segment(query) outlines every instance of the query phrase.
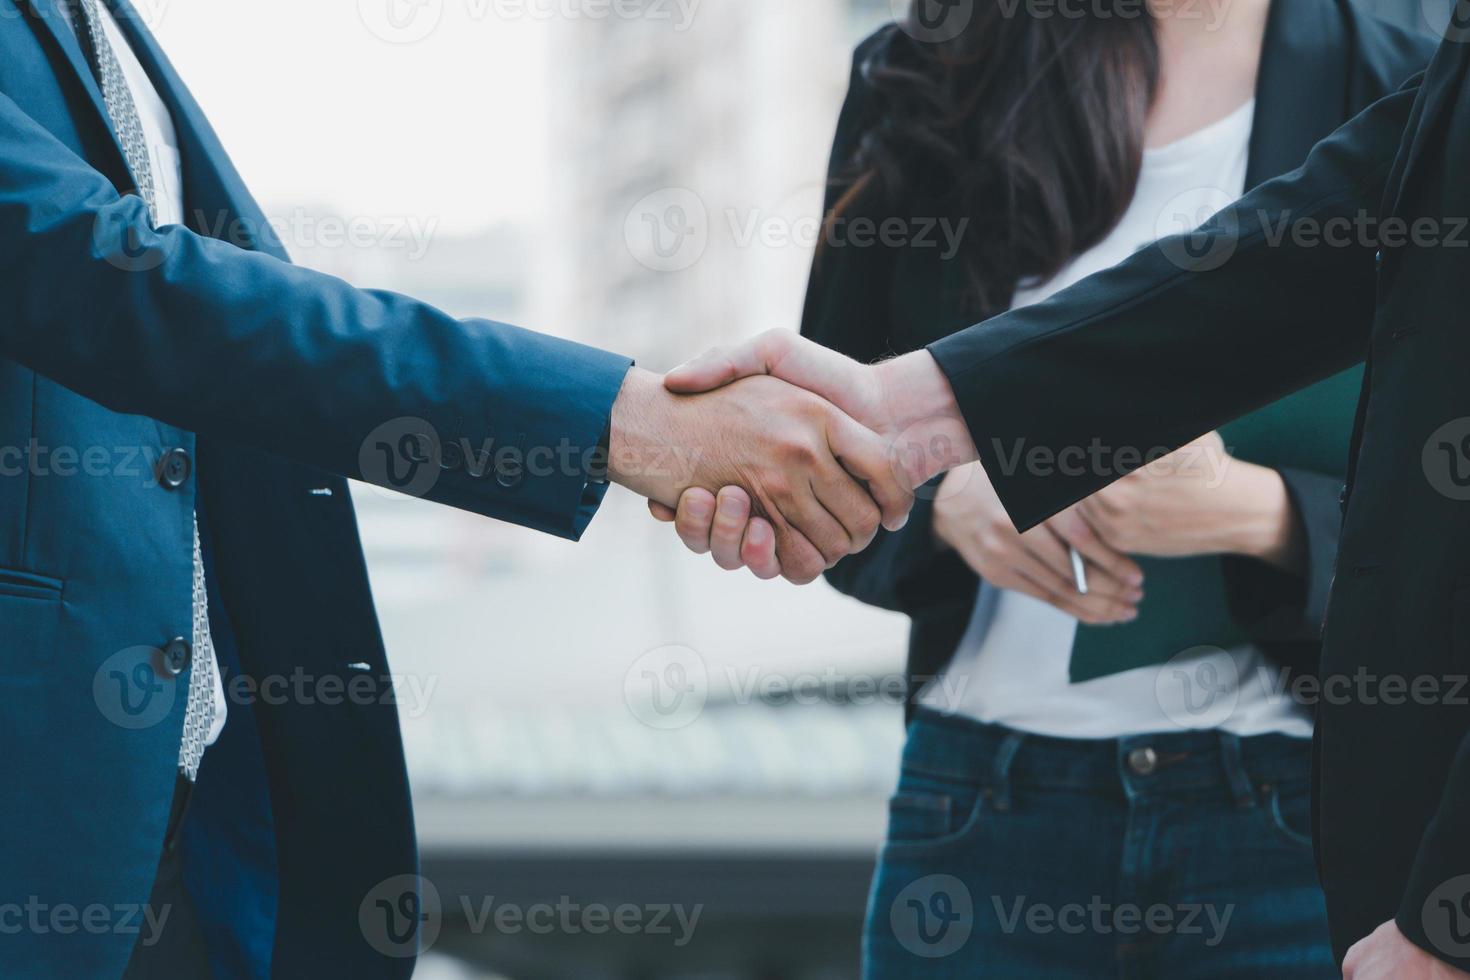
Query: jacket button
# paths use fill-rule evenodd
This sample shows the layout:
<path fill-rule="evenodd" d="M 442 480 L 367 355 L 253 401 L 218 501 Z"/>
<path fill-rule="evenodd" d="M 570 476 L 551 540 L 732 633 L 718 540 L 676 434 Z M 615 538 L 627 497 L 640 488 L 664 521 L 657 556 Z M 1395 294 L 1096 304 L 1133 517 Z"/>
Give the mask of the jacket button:
<path fill-rule="evenodd" d="M 452 441 L 443 444 L 440 451 L 439 462 L 441 469 L 449 471 L 459 470 L 464 466 L 465 458 L 463 450 L 460 443 Z"/>
<path fill-rule="evenodd" d="M 1383 267 L 1384 259 L 1383 251 L 1381 250 L 1376 251 L 1374 259 L 1375 267 L 1375 273 L 1381 273 Z"/>
<path fill-rule="evenodd" d="M 174 638 L 163 649 L 162 663 L 163 673 L 170 677 L 177 677 L 188 668 L 192 654 L 191 644 L 182 638 Z"/>
<path fill-rule="evenodd" d="M 158 476 L 160 484 L 167 489 L 174 490 L 181 488 L 189 479 L 192 473 L 192 460 L 186 449 L 174 448 L 165 452 L 158 463 Z"/>
<path fill-rule="evenodd" d="M 1131 751 L 1128 756 L 1127 763 L 1132 772 L 1140 776 L 1149 776 L 1157 770 L 1159 761 L 1157 753 L 1153 748 L 1142 748 Z"/>
<path fill-rule="evenodd" d="M 1345 484 L 1341 489 L 1339 497 L 1339 507 L 1343 517 L 1345 517 L 1347 512 L 1350 495 L 1350 488 Z"/>

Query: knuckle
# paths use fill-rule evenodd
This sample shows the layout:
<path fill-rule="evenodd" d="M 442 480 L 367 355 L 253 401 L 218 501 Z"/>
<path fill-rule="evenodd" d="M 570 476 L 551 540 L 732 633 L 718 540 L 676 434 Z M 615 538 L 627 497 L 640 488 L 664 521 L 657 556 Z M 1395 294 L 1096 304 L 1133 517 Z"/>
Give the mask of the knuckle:
<path fill-rule="evenodd" d="M 818 459 L 818 454 L 814 445 L 808 440 L 803 438 L 789 440 L 785 448 L 785 456 L 790 463 L 804 469 L 813 467 Z"/>

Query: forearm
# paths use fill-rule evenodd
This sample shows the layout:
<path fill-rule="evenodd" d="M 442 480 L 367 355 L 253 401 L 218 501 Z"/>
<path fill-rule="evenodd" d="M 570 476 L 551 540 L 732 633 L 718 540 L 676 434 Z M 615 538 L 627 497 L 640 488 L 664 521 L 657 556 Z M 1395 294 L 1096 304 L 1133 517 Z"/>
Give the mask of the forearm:
<path fill-rule="evenodd" d="M 1417 88 L 1412 86 L 1380 102 L 1317 147 L 1302 170 L 1263 186 L 1207 224 L 1203 237 L 1224 252 L 1207 250 L 1217 261 L 1192 260 L 1188 239 L 1168 239 L 1048 301 L 995 319 L 938 342 L 930 348 L 954 388 L 989 474 L 1017 525 L 1026 528 L 1103 488 L 1160 451 L 1172 450 L 1236 417 L 1344 368 L 1365 356 L 1374 301 L 1374 248 L 1358 234 L 1362 217 L 1375 215 Z M 1348 240 L 1334 243 L 1297 235 L 1301 229 L 1339 227 L 1347 221 Z"/>
<path fill-rule="evenodd" d="M 173 226 L 154 231 L 138 197 L 120 197 L 106 180 L 6 99 L 0 96 L 0 288 L 10 309 L 0 321 L 0 354 L 118 412 L 148 416 L 208 437 L 247 445 L 339 475 L 370 480 L 441 502 L 572 538 L 581 532 L 598 497 L 587 485 L 587 465 L 605 428 L 628 359 L 485 320 L 460 321 L 407 297 L 356 289 L 345 282 Z"/>

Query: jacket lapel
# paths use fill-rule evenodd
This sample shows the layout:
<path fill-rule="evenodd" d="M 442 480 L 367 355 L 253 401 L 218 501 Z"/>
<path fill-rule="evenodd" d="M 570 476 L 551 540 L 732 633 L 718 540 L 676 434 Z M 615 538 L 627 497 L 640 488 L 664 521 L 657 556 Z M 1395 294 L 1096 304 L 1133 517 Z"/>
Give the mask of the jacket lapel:
<path fill-rule="evenodd" d="M 1299 167 L 1317 142 L 1338 128 L 1347 110 L 1351 77 L 1351 43 L 1344 21 L 1345 13 L 1334 0 L 1274 0 L 1269 13 L 1257 85 L 1258 99 L 1251 140 L 1246 184 L 1247 190 Z"/>
<path fill-rule="evenodd" d="M 75 33 L 59 7 L 60 0 L 33 0 L 28 4 L 32 19 L 40 23 L 42 32 L 48 33 L 59 49 L 66 65 L 57 65 L 57 72 L 70 72 L 81 85 L 95 113 L 95 122 L 107 132 L 116 157 L 114 163 L 120 165 L 119 173 L 127 173 L 126 159 L 119 143 L 102 93 Z"/>
<path fill-rule="evenodd" d="M 205 116 L 152 35 L 128 0 L 106 0 L 119 26 L 170 113 L 179 143 L 183 176 L 186 222 L 193 231 L 211 237 L 226 237 L 237 245 L 286 259 L 286 252 L 274 241 L 261 209 L 251 196 Z"/>
<path fill-rule="evenodd" d="M 1454 96 L 1459 92 L 1465 72 L 1468 45 L 1447 39 L 1441 42 L 1425 74 L 1408 126 L 1410 136 L 1400 150 L 1386 185 L 1386 194 L 1392 201 L 1384 217 L 1399 215 L 1404 205 L 1406 190 L 1414 185 L 1415 172 L 1434 136 L 1442 127 Z"/>

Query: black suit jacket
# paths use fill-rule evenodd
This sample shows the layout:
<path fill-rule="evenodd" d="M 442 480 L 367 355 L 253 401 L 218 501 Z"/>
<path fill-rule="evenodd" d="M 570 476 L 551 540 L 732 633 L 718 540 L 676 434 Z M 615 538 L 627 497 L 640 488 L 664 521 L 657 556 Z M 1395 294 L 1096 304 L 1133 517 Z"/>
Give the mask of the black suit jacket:
<path fill-rule="evenodd" d="M 1300 166 L 1315 143 L 1426 65 L 1434 43 L 1359 12 L 1344 0 L 1287 0 L 1273 5 L 1265 37 L 1246 185 L 1249 189 Z M 944 267 L 956 265 L 934 248 L 828 248 L 816 261 L 801 329 L 805 336 L 864 361 L 910 351 L 969 326 L 973 322 Z M 903 531 L 882 534 L 872 547 L 839 563 L 827 576 L 838 589 L 863 601 L 908 614 L 912 620 L 908 666 L 911 689 L 916 689 L 946 666 L 966 628 L 977 598 L 979 579 L 954 550 L 938 547 L 932 534 L 933 502 L 921 498 Z M 1315 672 L 1341 523 L 1339 508 L 1341 481 L 1306 469 L 1282 469 L 1282 475 L 1305 530 L 1309 556 L 1305 576 L 1288 576 L 1261 562 L 1240 558 L 1226 560 L 1226 580 L 1232 614 L 1267 652 L 1294 671 Z M 833 149 L 829 211 L 842 188 L 840 178 L 873 109 L 863 69 L 898 30 L 890 25 L 859 46 Z M 891 215 L 875 205 L 864 215 L 878 221 Z"/>
<path fill-rule="evenodd" d="M 1367 357 L 1338 564 L 1325 630 L 1317 746 L 1319 773 L 1316 838 L 1337 953 L 1390 918 L 1421 947 L 1462 969 L 1470 969 L 1470 713 L 1464 676 L 1470 671 L 1470 447 L 1470 327 L 1465 288 L 1470 271 L 1470 99 L 1465 91 L 1470 36 L 1461 25 L 1440 47 L 1428 70 L 1317 145 L 1302 169 L 1262 186 L 1211 220 L 1202 234 L 1166 240 L 1043 304 L 1003 316 L 935 343 L 930 349 L 950 379 L 998 491 L 1018 526 L 1029 526 L 1103 487 L 1108 474 L 1041 475 L 1000 466 L 998 452 L 1016 439 L 1053 448 L 1089 444 L 1095 437 L 1112 446 L 1176 445 Z"/>

